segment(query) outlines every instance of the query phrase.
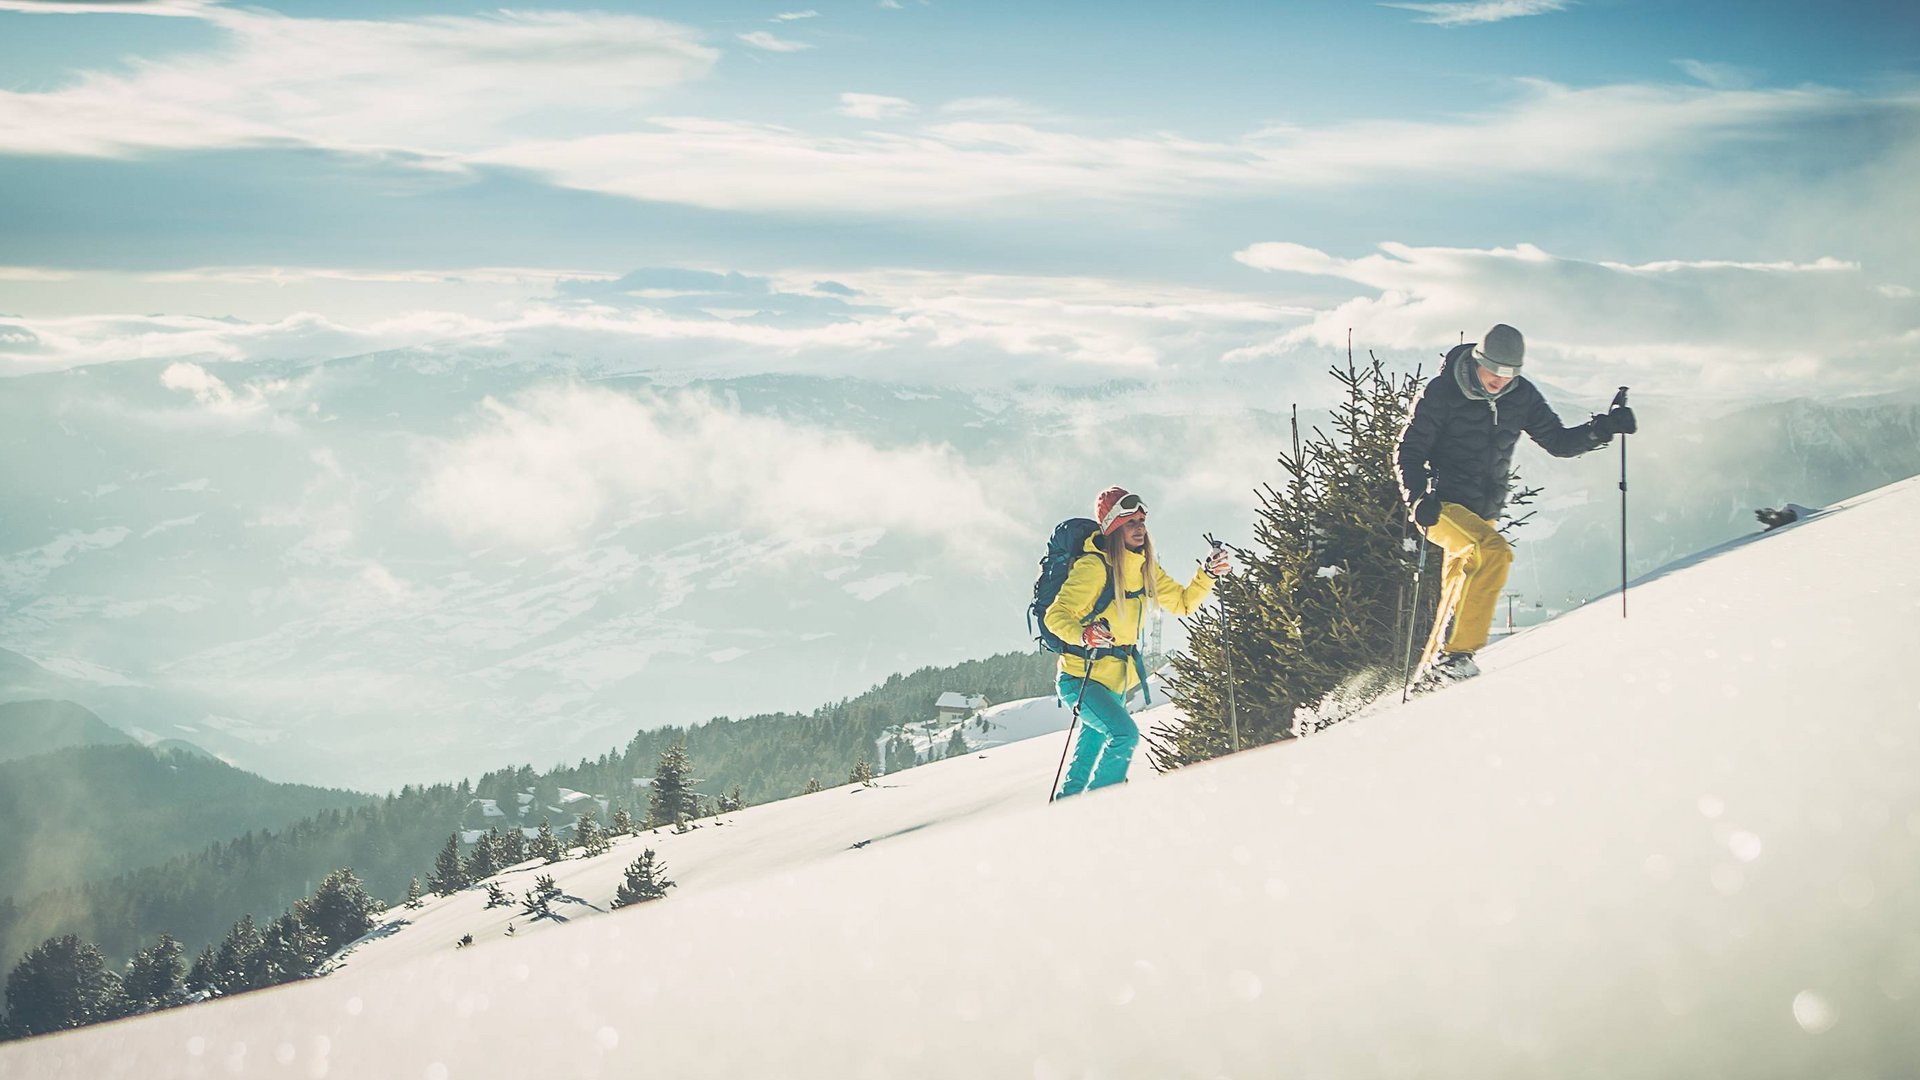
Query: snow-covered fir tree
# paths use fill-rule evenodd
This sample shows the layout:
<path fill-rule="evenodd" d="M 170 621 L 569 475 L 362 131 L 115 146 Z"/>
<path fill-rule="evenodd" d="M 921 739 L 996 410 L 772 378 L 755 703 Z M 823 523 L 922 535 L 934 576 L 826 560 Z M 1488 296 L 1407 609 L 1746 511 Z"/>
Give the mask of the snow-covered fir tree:
<path fill-rule="evenodd" d="M 218 971 L 216 955 L 213 944 L 207 944 L 187 972 L 185 984 L 187 991 L 191 994 L 204 994 L 214 990 Z"/>
<path fill-rule="evenodd" d="M 1406 520 L 1392 460 L 1400 429 L 1423 383 L 1418 374 L 1391 374 L 1376 360 L 1361 366 L 1351 361 L 1330 370 L 1345 392 L 1326 430 L 1297 431 L 1294 445 L 1280 454 L 1282 484 L 1260 488 L 1252 544 L 1233 547 L 1240 570 L 1217 584 L 1218 604 L 1208 605 L 1188 621 L 1189 648 L 1172 658 L 1169 691 L 1188 719 L 1183 725 L 1153 729 L 1151 756 L 1156 768 L 1176 767 L 1231 752 L 1235 725 L 1242 749 L 1294 736 L 1296 709 L 1317 707 L 1339 690 L 1361 699 L 1398 680 L 1417 539 Z M 1415 636 L 1424 634 L 1432 617 L 1431 590 L 1415 615 Z M 1437 559 L 1428 568 L 1437 580 Z"/>
<path fill-rule="evenodd" d="M 857 783 L 867 786 L 872 786 L 875 774 L 872 764 L 864 758 L 858 761 L 850 772 L 849 783 Z"/>
<path fill-rule="evenodd" d="M 802 793 L 805 794 L 814 794 L 821 791 L 822 787 L 817 778 L 809 778 L 809 779 Z"/>
<path fill-rule="evenodd" d="M 485 884 L 487 899 L 485 907 L 489 909 L 496 907 L 509 906 L 514 902 L 514 894 L 504 888 L 497 882 L 490 881 Z"/>
<path fill-rule="evenodd" d="M 122 980 L 128 1009 L 133 1012 L 150 1012 L 184 1003 L 186 996 L 185 980 L 186 974 L 182 945 L 169 934 L 163 933 L 154 944 L 136 953 L 129 961 L 126 973 Z"/>
<path fill-rule="evenodd" d="M 71 934 L 49 939 L 28 952 L 8 975 L 5 990 L 6 1018 L 9 1036 L 22 1037 L 69 1029 L 116 1018 L 125 1012 L 125 994 L 120 978 L 108 968 L 99 948 Z"/>
<path fill-rule="evenodd" d="M 349 867 L 330 872 L 323 880 L 313 896 L 300 902 L 295 909 L 302 922 L 319 936 L 322 956 L 330 955 L 368 933 L 373 927 L 375 918 L 383 909 L 382 904 L 367 893 L 361 881 Z"/>
<path fill-rule="evenodd" d="M 550 863 L 561 861 L 564 857 L 564 849 L 551 827 L 550 820 L 543 818 L 534 839 L 530 845 L 528 852 L 529 856 Z"/>
<path fill-rule="evenodd" d="M 680 825 L 699 816 L 698 809 L 691 786 L 691 760 L 683 742 L 677 741 L 660 752 L 649 794 L 649 826 Z"/>
<path fill-rule="evenodd" d="M 675 887 L 675 883 L 664 877 L 665 866 L 657 860 L 656 853 L 651 849 L 647 849 L 626 868 L 623 881 L 618 888 L 611 906 L 617 909 L 664 897 L 668 889 Z"/>
<path fill-rule="evenodd" d="M 949 759 L 964 756 L 970 751 L 963 733 L 964 723 L 955 727 L 945 747 L 944 756 Z"/>
<path fill-rule="evenodd" d="M 465 860 L 462 869 L 462 875 L 467 882 L 477 882 L 494 875 L 500 868 L 497 859 L 497 849 L 492 840 L 496 835 L 482 834 L 473 846 Z"/>
<path fill-rule="evenodd" d="M 582 848 L 582 858 L 592 858 L 610 850 L 611 842 L 604 830 L 598 824 L 596 811 L 588 810 L 579 815 L 575 824 L 574 842 Z"/>
<path fill-rule="evenodd" d="M 327 953 L 322 937 L 293 912 L 286 912 L 272 921 L 262 935 L 260 948 L 255 952 L 249 981 L 254 989 L 283 984 L 307 976 Z"/>
<path fill-rule="evenodd" d="M 419 878 L 416 876 L 411 879 L 404 905 L 407 909 L 417 909 L 423 906 L 423 895 L 422 886 Z"/>
<path fill-rule="evenodd" d="M 507 829 L 503 836 L 501 851 L 500 864 L 503 868 L 516 865 L 527 860 L 529 856 L 527 850 L 527 840 L 521 827 L 516 825 Z"/>
<path fill-rule="evenodd" d="M 262 943 L 262 937 L 249 913 L 231 928 L 216 950 L 211 988 L 220 994 L 231 995 L 258 988 L 254 980 L 258 974 L 257 955 Z"/>
<path fill-rule="evenodd" d="M 428 886 L 436 895 L 447 896 L 459 891 L 468 883 L 459 850 L 458 834 L 450 834 L 446 843 L 436 857 L 434 869 L 428 880 Z"/>
<path fill-rule="evenodd" d="M 611 835 L 615 837 L 631 835 L 635 832 L 635 824 L 631 814 L 621 802 L 615 800 L 609 828 Z"/>

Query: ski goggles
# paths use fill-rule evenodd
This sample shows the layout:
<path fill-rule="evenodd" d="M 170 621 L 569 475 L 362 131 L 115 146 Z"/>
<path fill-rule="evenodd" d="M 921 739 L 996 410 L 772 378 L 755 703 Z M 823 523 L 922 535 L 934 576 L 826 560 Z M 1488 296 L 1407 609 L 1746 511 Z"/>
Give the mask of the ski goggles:
<path fill-rule="evenodd" d="M 1143 515 L 1148 511 L 1143 500 L 1137 495 L 1129 493 L 1118 500 L 1108 511 L 1099 523 L 1103 532 L 1110 532 L 1122 519 L 1136 514 Z"/>

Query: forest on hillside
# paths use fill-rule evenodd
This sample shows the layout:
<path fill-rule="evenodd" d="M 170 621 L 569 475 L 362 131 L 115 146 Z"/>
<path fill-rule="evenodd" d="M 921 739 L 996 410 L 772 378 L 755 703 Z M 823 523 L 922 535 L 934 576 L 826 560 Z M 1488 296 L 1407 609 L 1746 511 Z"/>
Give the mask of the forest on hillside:
<path fill-rule="evenodd" d="M 662 750 L 684 744 L 706 808 L 737 788 L 748 805 L 799 795 L 815 780 L 825 788 L 845 783 L 857 764 L 874 758 L 876 742 L 887 727 L 928 717 L 939 694 L 951 690 L 983 695 L 995 703 L 1050 693 L 1055 658 L 1042 653 L 1018 653 L 898 674 L 859 695 L 800 714 L 772 714 L 639 731 L 626 745 L 593 759 L 536 772 L 529 764 L 493 771 L 474 781 L 408 787 L 360 805 L 324 809 L 279 830 L 254 829 L 194 852 L 74 886 L 0 896 L 0 967 L 7 967 L 47 938 L 70 934 L 97 945 L 110 960 L 124 960 L 165 932 L 191 952 L 217 941 L 245 915 L 265 923 L 300 900 L 335 869 L 351 867 L 373 897 L 393 904 L 403 898 L 414 878 L 426 881 L 448 836 L 460 830 L 475 798 L 493 798 L 513 806 L 515 795 L 532 789 L 536 807 L 554 806 L 561 787 L 608 797 L 626 795 L 625 804 L 643 816 L 646 799 L 632 781 L 652 777 Z M 553 813 L 555 828 L 571 823 Z"/>

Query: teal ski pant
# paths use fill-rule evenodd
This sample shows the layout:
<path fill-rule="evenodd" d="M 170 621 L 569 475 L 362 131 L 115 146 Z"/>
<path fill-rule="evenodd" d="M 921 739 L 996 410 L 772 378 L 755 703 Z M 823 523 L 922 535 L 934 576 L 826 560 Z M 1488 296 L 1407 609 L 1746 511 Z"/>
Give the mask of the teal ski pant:
<path fill-rule="evenodd" d="M 1080 730 L 1058 797 L 1064 797 L 1121 782 L 1125 779 L 1140 735 L 1138 727 L 1127 711 L 1122 697 L 1099 682 L 1063 673 L 1058 680 L 1059 697 L 1069 707 L 1080 702 Z"/>

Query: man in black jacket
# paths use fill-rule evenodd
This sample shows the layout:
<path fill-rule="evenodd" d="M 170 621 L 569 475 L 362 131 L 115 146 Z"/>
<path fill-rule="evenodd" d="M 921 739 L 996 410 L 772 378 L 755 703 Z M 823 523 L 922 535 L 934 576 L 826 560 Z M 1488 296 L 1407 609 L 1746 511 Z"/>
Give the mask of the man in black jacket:
<path fill-rule="evenodd" d="M 1444 549 L 1440 620 L 1425 652 L 1433 659 L 1422 674 L 1433 679 L 1460 679 L 1479 673 L 1472 654 L 1486 644 L 1497 601 L 1507 578 L 1514 551 L 1494 524 L 1507 500 L 1513 450 L 1523 432 L 1555 457 L 1572 457 L 1607 445 L 1613 436 L 1638 430 L 1632 411 L 1622 404 L 1575 427 L 1564 426 L 1536 388 L 1521 375 L 1525 342 L 1518 329 L 1497 323 L 1476 343 L 1465 343 L 1448 352 L 1440 374 L 1424 389 L 1400 438 L 1395 457 L 1402 493 L 1412 517 L 1431 541 Z M 1454 614 L 1444 651 L 1437 651 L 1449 610 Z"/>

